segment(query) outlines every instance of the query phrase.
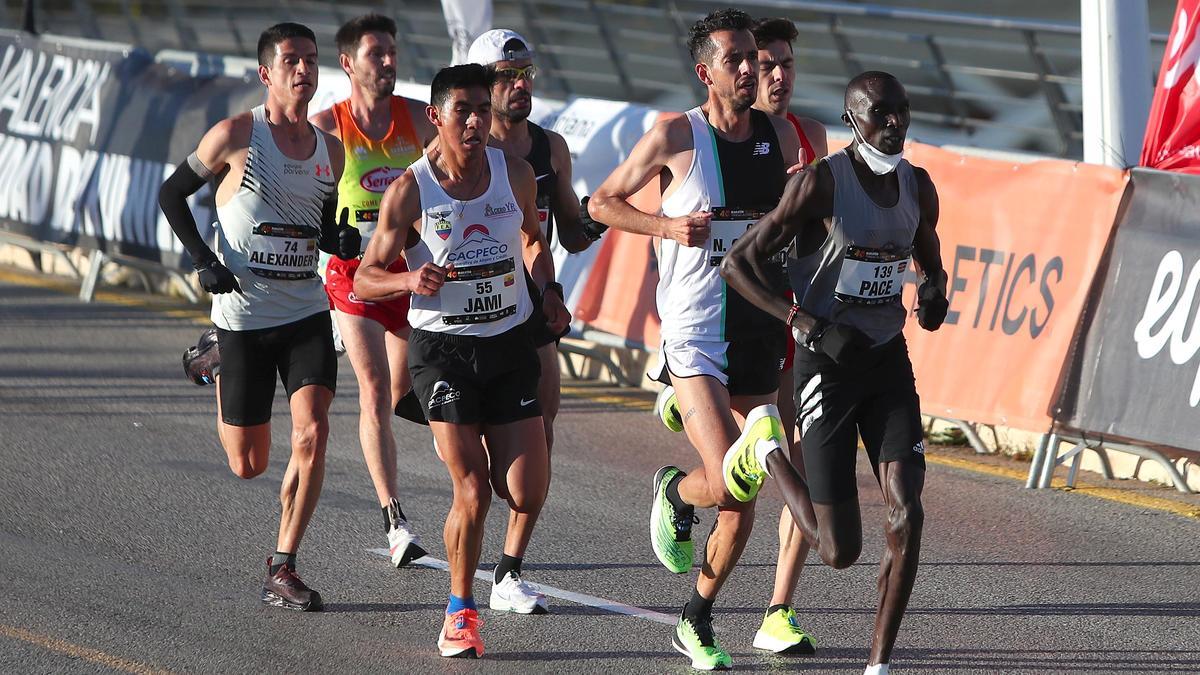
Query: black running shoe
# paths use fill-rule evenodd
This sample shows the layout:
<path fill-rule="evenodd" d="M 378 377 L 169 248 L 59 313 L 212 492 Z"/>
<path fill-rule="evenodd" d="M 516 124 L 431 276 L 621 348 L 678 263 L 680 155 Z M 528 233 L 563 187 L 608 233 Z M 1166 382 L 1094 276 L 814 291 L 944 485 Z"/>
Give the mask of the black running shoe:
<path fill-rule="evenodd" d="M 275 574 L 269 572 L 273 558 L 267 557 L 268 573 L 261 592 L 261 600 L 264 604 L 289 609 L 303 611 L 320 611 L 323 607 L 323 602 L 319 593 L 307 587 L 292 568 L 286 565 L 282 566 Z"/>
<path fill-rule="evenodd" d="M 198 385 L 206 385 L 214 383 L 220 367 L 220 355 L 217 332 L 215 328 L 210 328 L 202 333 L 196 346 L 188 348 L 183 355 L 182 361 L 185 373 L 189 379 Z"/>

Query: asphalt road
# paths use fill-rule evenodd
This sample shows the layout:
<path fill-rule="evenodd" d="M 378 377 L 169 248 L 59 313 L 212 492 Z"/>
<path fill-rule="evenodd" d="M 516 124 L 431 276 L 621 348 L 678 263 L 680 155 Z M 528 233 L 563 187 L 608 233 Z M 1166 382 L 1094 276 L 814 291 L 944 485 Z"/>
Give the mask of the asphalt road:
<path fill-rule="evenodd" d="M 326 613 L 304 614 L 263 607 L 256 598 L 278 521 L 277 493 L 286 458 L 287 416 L 282 396 L 277 400 L 276 459 L 268 473 L 248 482 L 229 473 L 215 434 L 213 389 L 193 386 L 181 376 L 180 353 L 200 332 L 196 323 L 146 309 L 103 303 L 85 305 L 54 290 L 0 283 L 0 671 L 27 672 L 688 672 L 663 624 L 553 597 L 550 616 L 526 617 L 482 611 L 487 654 L 479 663 L 440 659 L 434 648 L 448 589 L 447 573 L 432 568 L 395 569 L 371 550 L 385 546 L 378 509 L 357 443 L 355 380 L 344 359 L 334 406 L 324 494 L 300 555 L 299 572 L 326 598 Z M 1200 520 L 1060 491 L 1026 491 L 1017 481 L 934 464 L 925 489 L 927 516 L 921 570 L 893 661 L 896 672 L 1198 672 L 1200 664 Z M 646 535 L 651 475 L 662 463 L 694 464 L 693 451 L 645 412 L 601 402 L 585 393 L 566 397 L 559 423 L 551 495 L 526 559 L 527 580 L 673 616 L 690 593 L 691 578 L 668 574 L 653 557 Z M 860 563 L 840 572 L 814 563 L 805 571 L 796 603 L 804 627 L 819 639 L 816 656 L 781 658 L 759 655 L 749 646 L 771 592 L 779 500 L 769 486 L 759 506 L 760 524 L 739 568 L 716 603 L 716 629 L 739 669 L 861 673 L 870 639 L 883 517 L 877 488 L 867 466 L 859 465 L 866 540 Z M 450 499 L 450 481 L 432 451 L 428 431 L 396 420 L 405 509 L 430 549 L 444 559 L 440 533 Z M 499 556 L 506 510 L 496 502 L 489 518 L 483 565 L 489 570 Z M 713 514 L 701 512 L 698 540 L 708 531 Z"/>

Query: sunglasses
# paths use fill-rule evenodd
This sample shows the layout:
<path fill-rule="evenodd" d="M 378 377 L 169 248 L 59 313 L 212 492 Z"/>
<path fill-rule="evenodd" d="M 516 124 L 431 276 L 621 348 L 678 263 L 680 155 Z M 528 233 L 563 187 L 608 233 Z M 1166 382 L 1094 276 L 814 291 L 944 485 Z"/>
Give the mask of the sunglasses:
<path fill-rule="evenodd" d="M 532 82 L 537 75 L 538 71 L 537 66 L 530 65 L 523 68 L 508 67 L 506 68 L 499 68 L 495 70 L 496 78 L 502 81 L 511 82 L 520 79 L 525 79 Z"/>

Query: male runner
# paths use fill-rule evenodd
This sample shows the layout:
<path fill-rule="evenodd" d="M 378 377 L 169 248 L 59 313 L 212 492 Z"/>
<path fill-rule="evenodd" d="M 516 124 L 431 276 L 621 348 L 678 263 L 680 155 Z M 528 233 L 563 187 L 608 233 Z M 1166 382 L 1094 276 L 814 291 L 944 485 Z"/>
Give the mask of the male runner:
<path fill-rule="evenodd" d="M 395 95 L 396 26 L 393 19 L 370 13 L 347 22 L 335 34 L 340 64 L 351 82 L 351 97 L 312 117 L 313 124 L 340 139 L 345 147 L 345 170 L 338 184 L 338 206 L 349 210 L 350 224 L 359 229 L 366 245 L 376 225 L 382 193 L 406 168 L 422 155 L 422 147 L 435 135 L 420 102 Z M 385 302 L 365 302 L 353 293 L 353 279 L 361 261 L 356 257 L 350 260 L 330 259 L 326 272 L 326 291 L 335 310 L 339 331 L 359 383 L 359 435 L 365 461 L 381 506 L 392 564 L 399 567 L 426 554 L 416 534 L 410 529 L 398 499 L 396 445 L 391 426 L 392 409 L 411 387 L 406 365 L 408 296 Z M 406 272 L 403 259 L 396 259 L 393 271 Z"/>
<path fill-rule="evenodd" d="M 296 553 L 321 493 L 328 428 L 328 409 L 335 391 L 337 370 L 326 297 L 317 273 L 317 247 L 345 258 L 356 256 L 360 246 L 358 231 L 348 226 L 343 212 L 340 226 L 334 224 L 336 185 L 344 165 L 341 142 L 309 124 L 306 109 L 316 90 L 318 72 L 315 36 L 306 26 L 282 22 L 263 31 L 258 43 L 260 81 L 267 87 L 266 104 L 220 122 L 205 134 L 198 147 L 161 187 L 160 205 L 170 225 L 192 257 L 203 288 L 213 294 L 212 313 L 222 365 L 217 381 L 218 433 L 234 474 L 249 479 L 266 471 L 271 441 L 270 416 L 277 372 L 287 391 L 292 420 L 292 452 L 281 487 L 282 512 L 276 550 L 270 558 L 261 598 L 267 604 L 307 611 L 322 609 L 322 598 L 296 576 Z M 215 180 L 219 236 L 216 254 L 202 240 L 186 200 L 209 180 Z"/>
<path fill-rule="evenodd" d="M 797 131 L 801 146 L 800 165 L 814 164 L 828 153 L 826 130 L 821 123 L 813 119 L 795 116 L 788 109 L 794 85 L 795 71 L 792 44 L 798 34 L 793 22 L 783 18 L 769 18 L 756 21 L 753 31 L 758 49 L 759 81 L 758 98 L 754 107 L 769 114 L 787 119 Z M 778 653 L 814 653 L 815 641 L 799 627 L 792 601 L 795 589 L 810 547 L 794 524 L 789 510 L 783 507 L 780 514 L 779 531 L 780 546 L 771 601 L 761 626 L 754 638 L 754 647 Z M 795 409 L 793 385 L 793 364 L 795 345 L 789 333 L 787 354 L 780 377 L 778 405 L 786 436 L 791 444 L 791 455 L 794 466 L 802 466 L 801 440 L 795 435 Z M 792 298 L 790 288 L 784 297 Z"/>
<path fill-rule="evenodd" d="M 483 648 L 472 588 L 481 550 L 484 524 L 493 490 L 533 524 L 544 500 L 548 483 L 548 457 L 537 394 L 539 367 L 536 349 L 524 324 L 533 310 L 522 266 L 529 266 L 534 282 L 543 289 L 555 279 L 553 266 L 537 221 L 535 176 L 528 164 L 487 146 L 492 76 L 483 66 L 471 64 L 443 69 L 434 78 L 427 115 L 438 131 L 438 146 L 414 164 L 385 192 L 378 226 L 355 281 L 355 292 L 366 300 L 381 301 L 412 293 L 409 319 L 413 329 L 408 357 L 413 383 L 453 483 L 454 495 L 444 534 L 451 571 L 451 595 L 438 644 L 442 656 L 482 656 Z M 570 320 L 560 298 L 554 293 L 543 293 L 543 309 L 553 329 L 560 330 Z M 493 605 L 495 609 L 532 613 L 545 604 L 531 589 L 522 588 L 521 606 Z M 387 267 L 403 252 L 412 272 L 390 272 Z M 523 556 L 524 550 L 510 550 L 511 531 L 504 558 Z M 517 572 L 503 576 L 523 588 Z"/>
<path fill-rule="evenodd" d="M 780 204 L 736 243 L 722 264 L 722 276 L 751 302 L 789 325 L 797 341 L 795 385 L 807 485 L 784 454 L 765 447 L 735 448 L 726 459 L 726 484 L 760 483 L 764 469 L 777 482 L 799 526 L 827 564 L 841 569 L 855 562 L 861 550 L 861 521 L 854 474 L 858 439 L 861 435 L 887 505 L 886 540 L 878 581 L 880 598 L 866 674 L 885 673 L 916 575 L 923 524 L 921 495 L 926 470 L 919 401 L 902 331 L 907 312 L 901 301 L 902 279 L 912 258 L 926 277 L 918 290 L 918 320 L 923 329 L 936 330 L 944 320 L 948 305 L 937 233 L 938 197 L 928 174 L 901 158 L 909 120 L 909 102 L 903 86 L 890 74 L 871 70 L 856 77 L 847 85 L 843 119 L 855 135 L 850 146 L 790 180 Z M 795 305 L 761 282 L 779 251 L 795 246 L 787 267 L 796 299 Z"/>
<path fill-rule="evenodd" d="M 715 11 L 691 26 L 689 45 L 697 76 L 707 88 L 707 101 L 683 116 L 656 124 L 639 142 L 625 162 L 596 190 L 589 205 L 592 216 L 614 228 L 661 238 L 657 305 L 662 324 L 662 377 L 675 386 L 687 435 L 704 463 L 687 475 L 671 465 L 656 473 L 650 523 L 651 543 L 659 560 L 673 572 L 686 574 L 692 566 L 692 531 L 694 508 L 718 507 L 720 514 L 706 545 L 706 562 L 677 625 L 672 644 L 699 669 L 729 668 L 732 660 L 712 634 L 711 611 L 715 597 L 743 551 L 753 523 L 753 503 L 734 498 L 722 478 L 722 459 L 730 448 L 762 444 L 777 448 L 787 446 L 774 404 L 786 339 L 771 316 L 753 306 L 722 282 L 718 266 L 729 245 L 765 212 L 775 207 L 783 190 L 790 159 L 798 156 L 799 144 L 791 124 L 752 108 L 757 96 L 757 51 L 748 15 L 737 9 Z M 625 201 L 652 180 L 661 177 L 662 215 L 642 213 Z M 766 274 L 781 295 L 786 284 L 780 259 Z"/>
<path fill-rule="evenodd" d="M 571 157 L 566 141 L 556 132 L 544 129 L 528 120 L 531 109 L 534 81 L 538 71 L 533 61 L 534 53 L 526 39 L 512 30 L 494 29 L 479 36 L 470 47 L 467 61 L 489 67 L 495 78 L 491 93 L 492 111 L 489 145 L 502 149 L 511 156 L 524 158 L 534 169 L 537 186 L 537 210 L 543 236 L 550 242 L 557 233 L 564 248 L 571 253 L 583 252 L 608 229 L 586 214 L 586 199 L 582 206 L 575 194 L 571 179 Z M 553 424 L 559 408 L 561 381 L 556 342 L 564 333 L 548 330 L 546 317 L 540 310 L 542 303 L 536 284 L 528 284 L 534 309 L 527 324 L 537 348 L 541 367 L 538 394 L 545 431 L 548 452 L 553 450 Z M 532 532 L 533 522 L 524 514 L 514 511 L 510 513 L 509 526 L 513 547 L 523 550 Z M 506 593 L 505 576 L 510 570 L 497 567 L 493 594 Z M 562 287 L 556 283 L 546 287 L 563 298 Z M 520 575 L 519 561 L 514 571 Z"/>

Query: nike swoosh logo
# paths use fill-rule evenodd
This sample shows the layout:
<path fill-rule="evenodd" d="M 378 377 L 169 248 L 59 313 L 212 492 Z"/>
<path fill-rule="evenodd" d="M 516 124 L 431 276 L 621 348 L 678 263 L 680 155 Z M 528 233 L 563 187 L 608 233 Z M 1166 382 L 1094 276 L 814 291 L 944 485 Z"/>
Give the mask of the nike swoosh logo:
<path fill-rule="evenodd" d="M 527 400 L 523 399 L 519 402 L 521 407 L 525 407 L 535 402 L 536 400 L 537 399 L 533 399 Z"/>
<path fill-rule="evenodd" d="M 539 181 L 551 175 L 550 173 L 546 173 L 539 176 L 535 176 L 535 181 Z"/>

